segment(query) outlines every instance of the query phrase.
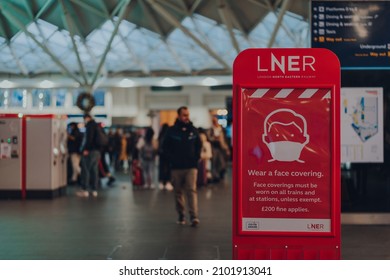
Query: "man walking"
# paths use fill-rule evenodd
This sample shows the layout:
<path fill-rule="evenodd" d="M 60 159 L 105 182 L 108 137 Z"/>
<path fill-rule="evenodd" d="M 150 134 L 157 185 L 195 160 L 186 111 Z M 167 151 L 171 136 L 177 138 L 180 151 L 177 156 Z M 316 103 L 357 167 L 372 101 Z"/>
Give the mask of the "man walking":
<path fill-rule="evenodd" d="M 175 195 L 175 201 L 176 209 L 179 215 L 177 223 L 183 225 L 186 223 L 185 214 L 185 196 L 186 196 L 190 218 L 191 226 L 195 227 L 199 224 L 198 209 L 198 203 L 196 183 L 197 177 L 197 166 L 200 158 L 201 144 L 200 138 L 197 130 L 190 121 L 188 108 L 183 106 L 177 109 L 178 117 L 174 125 L 168 129 L 163 144 L 163 151 L 171 165 L 171 180 L 174 187 Z"/>

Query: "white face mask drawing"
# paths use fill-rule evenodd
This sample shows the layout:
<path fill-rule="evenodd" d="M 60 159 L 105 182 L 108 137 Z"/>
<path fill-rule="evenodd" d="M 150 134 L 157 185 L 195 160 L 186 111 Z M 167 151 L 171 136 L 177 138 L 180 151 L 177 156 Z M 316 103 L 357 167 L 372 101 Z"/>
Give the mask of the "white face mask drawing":
<path fill-rule="evenodd" d="M 290 109 L 282 108 L 284 109 L 279 109 L 272 112 L 267 116 L 264 122 L 264 134 L 262 135 L 262 139 L 271 153 L 272 159 L 268 162 L 275 161 L 289 162 L 296 161 L 302 163 L 304 162 L 300 157 L 302 150 L 309 141 L 309 136 L 307 133 L 307 123 L 304 117 Z"/>

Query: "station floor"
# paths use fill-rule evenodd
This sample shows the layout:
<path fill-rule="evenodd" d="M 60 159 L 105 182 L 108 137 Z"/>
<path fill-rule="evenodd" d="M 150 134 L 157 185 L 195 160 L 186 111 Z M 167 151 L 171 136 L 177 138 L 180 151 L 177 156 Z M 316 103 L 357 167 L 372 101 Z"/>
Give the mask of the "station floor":
<path fill-rule="evenodd" d="M 67 195 L 49 200 L 0 200 L 0 260 L 159 260 L 168 259 L 203 260 L 232 259 L 231 198 L 231 177 L 229 176 L 222 182 L 210 185 L 199 190 L 200 225 L 196 228 L 177 225 L 173 193 L 157 189 L 151 190 L 133 190 L 128 174 L 117 175 L 117 180 L 111 188 L 103 187 L 97 198 L 80 198 L 75 195 L 76 187 L 68 186 Z M 390 225 L 342 225 L 342 259 L 355 260 L 383 260 L 390 259 Z"/>

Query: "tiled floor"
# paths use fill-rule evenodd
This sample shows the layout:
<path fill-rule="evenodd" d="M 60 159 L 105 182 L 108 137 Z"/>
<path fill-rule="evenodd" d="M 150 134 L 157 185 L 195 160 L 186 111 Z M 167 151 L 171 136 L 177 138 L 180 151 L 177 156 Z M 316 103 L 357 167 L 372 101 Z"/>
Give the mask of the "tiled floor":
<path fill-rule="evenodd" d="M 133 190 L 128 176 L 122 175 L 112 188 L 103 188 L 97 198 L 80 198 L 75 195 L 75 187 L 68 187 L 67 195 L 51 200 L 0 200 L 0 259 L 5 260 L 33 259 L 48 260 L 56 259 L 73 260 L 89 259 L 93 260 L 106 259 L 152 259 L 232 259 L 231 240 L 231 180 L 227 177 L 223 183 L 211 185 L 199 191 L 199 203 L 201 224 L 197 228 L 176 225 L 173 193 L 159 190 Z M 342 259 L 390 259 L 390 226 L 342 225 Z"/>

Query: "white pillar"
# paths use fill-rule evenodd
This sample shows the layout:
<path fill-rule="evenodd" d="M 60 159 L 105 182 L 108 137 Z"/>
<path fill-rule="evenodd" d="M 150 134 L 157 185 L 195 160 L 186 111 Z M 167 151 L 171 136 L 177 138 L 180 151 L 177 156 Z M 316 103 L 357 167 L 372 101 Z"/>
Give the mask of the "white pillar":
<path fill-rule="evenodd" d="M 65 100 L 64 108 L 69 109 L 71 109 L 73 106 L 73 96 L 71 91 L 69 91 L 66 93 Z"/>
<path fill-rule="evenodd" d="M 209 110 L 205 105 L 203 102 L 203 92 L 199 91 L 203 88 L 199 87 L 195 88 L 196 87 L 191 87 L 189 94 L 189 101 L 190 117 L 195 127 L 199 127 L 206 128 L 210 127 L 210 119 Z"/>

